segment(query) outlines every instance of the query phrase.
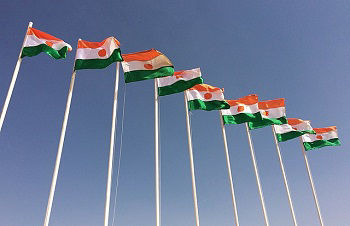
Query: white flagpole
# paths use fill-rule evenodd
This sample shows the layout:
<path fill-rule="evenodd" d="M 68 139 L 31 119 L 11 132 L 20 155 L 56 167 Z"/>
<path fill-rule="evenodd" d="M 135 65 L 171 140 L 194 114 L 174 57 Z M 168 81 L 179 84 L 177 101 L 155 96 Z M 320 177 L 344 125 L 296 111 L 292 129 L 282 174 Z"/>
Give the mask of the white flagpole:
<path fill-rule="evenodd" d="M 154 79 L 154 93 L 155 103 L 154 107 L 155 115 L 155 186 L 156 216 L 156 226 L 160 226 L 160 183 L 159 162 L 159 102 L 158 98 L 159 98 L 158 94 L 158 90 L 157 79 Z"/>
<path fill-rule="evenodd" d="M 22 60 L 22 58 L 21 57 L 25 41 L 26 41 L 28 29 L 32 27 L 33 23 L 31 22 L 29 22 L 24 39 L 20 52 L 18 58 L 13 74 L 13 75 L 8 91 L 3 107 L 0 118 L 0 133 L 2 128 L 3 122 L 4 122 L 8 107 L 12 94 L 16 81 L 20 67 Z"/>
<path fill-rule="evenodd" d="M 196 186 L 195 179 L 194 163 L 193 158 L 192 142 L 191 135 L 190 121 L 189 119 L 188 108 L 187 99 L 185 91 L 184 94 L 184 98 L 186 117 L 187 132 L 188 138 L 188 146 L 190 162 L 191 175 L 192 179 L 192 191 L 193 195 L 194 209 L 196 224 L 196 226 L 200 226 L 199 221 L 198 205 L 197 198 Z"/>
<path fill-rule="evenodd" d="M 223 122 L 222 115 L 221 111 L 219 111 L 220 115 L 219 113 L 221 123 L 222 131 L 223 138 L 225 151 L 226 157 L 226 161 L 228 173 L 230 185 L 232 200 L 233 207 L 234 209 L 235 225 L 238 226 L 239 226 L 239 224 L 237 208 L 235 196 L 233 181 L 232 177 L 230 159 L 229 154 L 227 141 L 225 127 Z"/>
<path fill-rule="evenodd" d="M 265 224 L 267 226 L 269 226 L 269 222 L 265 207 L 264 198 L 260 181 L 257 165 L 255 155 L 253 146 L 249 129 L 248 124 L 249 123 L 245 123 L 246 127 L 246 131 L 247 133 L 250 150 L 252 161 L 254 168 L 256 178 L 256 182 L 257 184 L 260 197 L 260 199 L 264 216 Z"/>
<path fill-rule="evenodd" d="M 275 130 L 273 126 L 271 126 L 274 138 L 275 143 L 278 156 L 279 160 L 280 166 L 282 173 L 284 181 L 284 183 L 288 198 L 290 209 L 292 215 L 293 221 L 295 226 L 297 226 L 297 223 L 291 197 L 288 184 L 287 179 L 285 172 L 285 171 L 281 154 L 278 142 L 275 132 Z"/>
<path fill-rule="evenodd" d="M 300 141 L 302 149 L 303 156 L 305 161 L 306 167 L 308 174 L 309 181 L 311 186 L 315 203 L 317 210 L 318 216 L 320 223 L 321 226 L 324 226 L 323 219 L 322 217 L 320 208 L 317 196 L 316 191 L 313 180 L 310 168 L 306 154 L 303 144 L 302 138 L 300 136 Z"/>
<path fill-rule="evenodd" d="M 73 65 L 73 71 L 71 79 L 70 86 L 68 93 L 67 101 L 66 106 L 61 132 L 56 159 L 53 176 L 52 179 L 52 183 L 50 188 L 50 192 L 49 196 L 48 201 L 45 218 L 44 222 L 44 226 L 48 226 L 49 224 L 50 217 L 52 206 L 55 190 L 58 175 L 62 153 L 65 136 L 68 119 L 70 110 L 71 102 L 76 74 L 76 72 L 74 68 L 74 63 Z"/>
<path fill-rule="evenodd" d="M 116 67 L 116 74 L 115 83 L 114 98 L 113 102 L 112 121 L 111 131 L 110 142 L 110 150 L 108 166 L 108 173 L 106 191 L 105 209 L 104 222 L 104 226 L 108 226 L 109 218 L 110 202 L 111 184 L 112 180 L 114 151 L 115 135 L 116 120 L 117 110 L 117 104 L 119 80 L 119 74 L 120 62 L 117 62 Z"/>
<path fill-rule="evenodd" d="M 70 108 L 73 91 L 75 78 L 76 74 L 76 71 L 74 70 L 72 75 L 67 101 L 66 108 L 64 116 L 60 138 L 56 160 L 55 165 L 50 192 L 47 207 L 45 219 L 44 224 L 44 226 L 48 226 L 49 224 L 50 217 L 53 200 L 54 196 L 57 179 L 60 163 L 62 152 L 67 124 Z"/>

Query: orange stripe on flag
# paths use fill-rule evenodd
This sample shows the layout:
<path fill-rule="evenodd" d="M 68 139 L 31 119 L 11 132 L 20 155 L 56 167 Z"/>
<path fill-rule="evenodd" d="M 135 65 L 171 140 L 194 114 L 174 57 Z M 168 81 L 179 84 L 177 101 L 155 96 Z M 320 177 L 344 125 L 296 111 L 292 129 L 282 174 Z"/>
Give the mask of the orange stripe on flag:
<path fill-rule="evenodd" d="M 118 46 L 120 46 L 120 42 L 116 39 L 113 37 L 109 37 L 104 40 L 100 42 L 91 42 L 83 40 L 78 40 L 78 48 L 90 48 L 94 49 L 95 48 L 99 48 L 104 45 L 107 40 L 111 38 L 113 39 Z"/>
<path fill-rule="evenodd" d="M 325 133 L 332 131 L 336 131 L 337 130 L 336 126 L 329 126 L 331 127 L 321 128 L 313 128 L 316 133 L 316 134 L 320 134 Z"/>
<path fill-rule="evenodd" d="M 51 35 L 41 31 L 33 28 L 29 28 L 27 32 L 27 35 L 34 35 L 40 39 L 54 40 L 57 41 L 64 41 L 60 39 Z"/>
<path fill-rule="evenodd" d="M 287 120 L 289 125 L 293 125 L 291 126 L 295 125 L 305 122 L 303 120 L 295 118 L 288 118 Z"/>
<path fill-rule="evenodd" d="M 222 89 L 219 89 L 221 88 L 211 86 L 206 84 L 198 84 L 189 89 L 190 90 L 194 90 L 206 92 L 214 92 Z"/>
<path fill-rule="evenodd" d="M 176 71 L 174 72 L 174 76 L 182 74 L 184 71 L 185 70 L 180 70 L 182 71 Z"/>
<path fill-rule="evenodd" d="M 281 98 L 279 99 L 264 101 L 258 103 L 259 109 L 263 109 L 264 110 L 274 108 L 283 107 L 285 106 L 284 102 L 284 98 Z"/>
<path fill-rule="evenodd" d="M 153 59 L 158 56 L 163 55 L 162 53 L 154 49 L 149 49 L 151 50 L 147 50 L 139 52 L 126 54 L 122 54 L 123 60 L 127 62 L 134 61 L 148 61 Z"/>
<path fill-rule="evenodd" d="M 247 105 L 252 105 L 258 103 L 258 96 L 254 94 L 252 94 L 238 99 L 236 100 L 226 100 L 230 105 L 231 106 L 235 106 L 240 104 Z"/>

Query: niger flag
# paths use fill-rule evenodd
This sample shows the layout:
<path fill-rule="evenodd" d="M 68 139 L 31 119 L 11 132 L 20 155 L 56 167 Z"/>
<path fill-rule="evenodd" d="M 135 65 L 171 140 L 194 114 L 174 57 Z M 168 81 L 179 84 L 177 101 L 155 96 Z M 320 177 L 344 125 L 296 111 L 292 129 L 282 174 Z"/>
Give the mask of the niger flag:
<path fill-rule="evenodd" d="M 336 126 L 330 126 L 332 127 L 320 128 L 314 128 L 315 133 L 317 134 L 306 134 L 302 136 L 303 144 L 306 151 L 323 147 L 328 146 L 337 146 L 341 145 L 340 140 L 339 140 Z"/>
<path fill-rule="evenodd" d="M 100 69 L 105 68 L 111 64 L 118 61 L 122 61 L 121 52 L 119 47 L 120 45 L 119 41 L 113 37 L 110 37 L 100 42 L 91 42 L 82 40 L 78 40 L 78 47 L 75 62 L 75 70 L 86 69 Z"/>
<path fill-rule="evenodd" d="M 189 110 L 204 110 L 209 111 L 214 110 L 227 109 L 231 106 L 225 101 L 222 89 L 205 84 L 197 84 L 185 92 L 187 98 Z"/>
<path fill-rule="evenodd" d="M 160 52 L 154 49 L 150 49 L 145 51 L 127 54 L 122 55 L 124 60 L 122 64 L 123 69 L 126 83 L 144 80 L 158 78 L 162 77 L 171 76 L 174 74 L 174 69 L 173 65 L 169 59 L 164 55 Z"/>
<path fill-rule="evenodd" d="M 71 51 L 72 47 L 68 44 L 64 42 L 64 41 L 51 35 L 36 29 L 30 27 L 27 32 L 23 48 L 21 55 L 22 58 L 27 56 L 30 57 L 35 56 L 42 52 L 44 52 L 56 59 L 65 58 L 66 56 L 67 51 Z"/>
<path fill-rule="evenodd" d="M 237 99 L 238 100 L 227 100 L 230 106 L 230 108 L 226 110 L 221 110 L 222 116 L 225 125 L 226 124 L 240 124 L 242 123 L 254 121 L 261 120 L 261 117 L 258 106 L 258 96 L 254 94 Z"/>

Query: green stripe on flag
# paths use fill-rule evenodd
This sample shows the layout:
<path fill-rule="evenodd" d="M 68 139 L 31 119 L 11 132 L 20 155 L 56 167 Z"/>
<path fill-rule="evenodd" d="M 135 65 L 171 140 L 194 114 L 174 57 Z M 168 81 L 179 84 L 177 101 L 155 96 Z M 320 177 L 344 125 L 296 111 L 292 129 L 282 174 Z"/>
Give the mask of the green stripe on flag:
<path fill-rule="evenodd" d="M 249 128 L 251 129 L 255 129 L 260 128 L 271 125 L 279 125 L 286 124 L 288 123 L 286 117 L 282 117 L 278 118 L 262 118 L 262 120 L 251 122 L 249 122 Z"/>
<path fill-rule="evenodd" d="M 56 59 L 66 58 L 65 57 L 69 47 L 65 46 L 59 50 L 58 51 L 49 46 L 45 44 L 41 44 L 41 45 L 29 47 L 24 47 L 22 52 L 21 57 L 22 58 L 26 56 L 30 57 L 35 56 L 42 52 L 44 52 Z"/>
<path fill-rule="evenodd" d="M 281 134 L 276 133 L 277 138 L 279 142 L 282 142 L 293 139 L 297 137 L 301 136 L 305 134 L 314 134 L 316 133 L 312 130 L 308 130 L 304 131 L 293 131 Z"/>
<path fill-rule="evenodd" d="M 261 120 L 261 116 L 260 112 L 256 112 L 258 113 L 241 113 L 234 115 L 223 115 L 222 117 L 225 125 L 226 124 L 239 124 L 247 122 L 258 121 L 256 120 Z"/>
<path fill-rule="evenodd" d="M 105 68 L 111 64 L 118 61 L 122 61 L 123 60 L 121 54 L 120 48 L 116 49 L 115 49 L 110 57 L 105 59 L 76 59 L 75 62 L 75 70 L 86 69 L 101 69 Z"/>
<path fill-rule="evenodd" d="M 193 100 L 188 101 L 188 104 L 189 110 L 205 110 L 207 111 L 225 109 L 229 109 L 230 107 L 230 105 L 225 101 L 216 100 L 210 101 L 204 101 L 197 99 Z"/>
<path fill-rule="evenodd" d="M 192 87 L 197 84 L 201 84 L 203 83 L 203 79 L 200 77 L 198 77 L 193 79 L 185 81 L 186 80 L 180 80 L 171 85 L 158 88 L 158 92 L 159 96 L 163 96 L 172 94 L 182 92 Z"/>
<path fill-rule="evenodd" d="M 126 83 L 140 81 L 144 80 L 157 78 L 162 77 L 172 76 L 174 73 L 174 68 L 171 66 L 167 66 L 154 70 L 138 70 L 126 72 L 124 72 L 125 82 Z"/>
<path fill-rule="evenodd" d="M 303 144 L 306 151 L 308 151 L 314 149 L 321 148 L 327 146 L 340 146 L 341 144 L 339 139 L 337 138 L 333 138 L 335 139 L 325 140 L 319 140 L 312 142 L 304 142 Z"/>

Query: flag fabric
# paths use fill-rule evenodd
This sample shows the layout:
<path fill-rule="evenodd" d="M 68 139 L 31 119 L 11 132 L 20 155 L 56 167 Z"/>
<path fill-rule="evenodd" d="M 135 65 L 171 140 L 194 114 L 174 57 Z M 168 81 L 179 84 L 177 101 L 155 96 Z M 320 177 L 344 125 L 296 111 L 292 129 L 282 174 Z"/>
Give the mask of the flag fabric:
<path fill-rule="evenodd" d="M 173 65 L 169 59 L 164 55 L 160 52 L 154 49 L 150 49 L 145 51 L 127 54 L 122 55 L 124 60 L 122 64 L 123 69 L 126 83 L 144 80 L 158 78 L 162 77 L 171 76 L 174 74 L 174 69 Z"/>
<path fill-rule="evenodd" d="M 226 110 L 221 110 L 221 112 L 224 124 L 238 124 L 260 120 L 261 120 L 261 117 L 258 106 L 258 96 L 254 94 L 237 99 L 238 100 L 227 100 L 230 106 L 230 108 Z"/>
<path fill-rule="evenodd" d="M 275 124 L 279 125 L 287 123 L 285 105 L 284 98 L 279 98 L 281 99 L 270 100 L 266 101 L 258 102 L 258 105 L 262 120 L 259 121 L 249 122 L 249 128 L 252 129 L 260 128 L 271 125 Z"/>
<path fill-rule="evenodd" d="M 120 47 L 120 43 L 115 37 L 110 37 L 100 42 L 91 42 L 83 40 L 78 39 L 78 47 L 76 55 L 75 64 L 75 70 L 86 69 L 101 69 L 105 68 L 111 64 L 115 62 L 123 60 L 121 54 Z"/>
<path fill-rule="evenodd" d="M 203 82 L 203 78 L 202 80 L 200 68 L 194 68 L 196 69 L 188 70 L 176 71 L 173 76 L 170 76 L 162 78 L 157 78 L 158 88 L 158 95 L 161 96 L 182 92 L 198 84 L 202 84 Z"/>
<path fill-rule="evenodd" d="M 198 84 L 185 91 L 185 93 L 187 98 L 189 110 L 204 110 L 209 111 L 213 110 L 228 109 L 230 108 L 230 105 L 225 101 L 222 89 L 205 84 Z"/>
<path fill-rule="evenodd" d="M 332 127 L 320 128 L 314 128 L 315 133 L 317 134 L 306 134 L 302 136 L 303 144 L 306 151 L 323 147 L 328 146 L 340 146 L 341 144 L 339 138 L 338 140 L 338 135 L 336 126 L 330 126 Z"/>
<path fill-rule="evenodd" d="M 273 125 L 277 138 L 279 142 L 283 142 L 301 136 L 305 134 L 315 134 L 315 132 L 311 126 L 309 121 L 305 121 L 300 119 L 294 118 L 288 118 L 287 120 L 287 124 L 279 125 Z"/>
<path fill-rule="evenodd" d="M 27 31 L 27 32 L 21 55 L 21 58 L 28 56 L 29 57 L 35 56 L 42 52 L 44 52 L 56 59 L 59 59 L 67 57 L 66 56 L 67 51 L 71 51 L 72 47 L 68 44 L 66 43 L 62 40 L 51 35 L 36 29 L 29 27 Z"/>

